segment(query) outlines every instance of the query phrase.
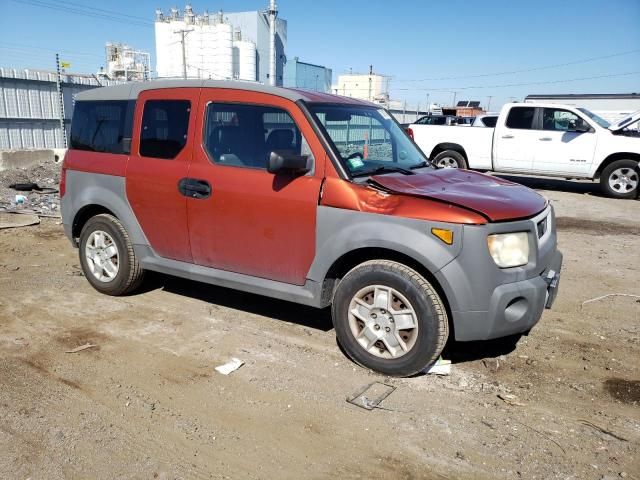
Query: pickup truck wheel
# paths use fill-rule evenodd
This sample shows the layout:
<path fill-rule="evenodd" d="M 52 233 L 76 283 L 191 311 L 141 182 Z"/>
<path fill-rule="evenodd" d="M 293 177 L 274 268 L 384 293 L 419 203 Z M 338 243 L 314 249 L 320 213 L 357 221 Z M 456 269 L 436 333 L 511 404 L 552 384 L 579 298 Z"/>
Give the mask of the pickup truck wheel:
<path fill-rule="evenodd" d="M 92 286 L 101 293 L 116 296 L 128 294 L 137 289 L 143 280 L 144 270 L 140 267 L 128 235 L 124 227 L 116 217 L 106 214 L 101 214 L 93 217 L 87 221 L 81 232 L 79 244 L 79 252 L 80 262 L 84 275 Z"/>
<path fill-rule="evenodd" d="M 624 199 L 634 198 L 638 193 L 638 187 L 640 183 L 639 163 L 636 160 L 624 159 L 614 161 L 603 170 L 600 178 L 600 182 L 603 193 L 610 197 Z"/>
<path fill-rule="evenodd" d="M 467 164 L 465 159 L 462 154 L 454 150 L 445 150 L 437 155 L 433 160 L 433 164 L 438 168 L 458 168 L 467 169 Z"/>
<path fill-rule="evenodd" d="M 332 307 L 332 315 L 338 341 L 348 355 L 358 364 L 386 375 L 397 376 L 411 376 L 421 371 L 437 360 L 448 338 L 448 323 L 446 310 L 438 294 L 427 280 L 411 268 L 396 262 L 384 260 L 372 260 L 364 263 L 349 271 L 339 283 Z"/>

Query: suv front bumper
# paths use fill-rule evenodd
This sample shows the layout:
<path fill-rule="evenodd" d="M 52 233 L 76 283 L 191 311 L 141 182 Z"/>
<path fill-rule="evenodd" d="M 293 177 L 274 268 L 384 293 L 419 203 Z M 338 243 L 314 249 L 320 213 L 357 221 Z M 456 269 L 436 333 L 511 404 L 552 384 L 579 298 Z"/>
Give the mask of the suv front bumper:
<path fill-rule="evenodd" d="M 560 273 L 563 258 L 560 251 L 556 251 L 552 264 L 542 275 L 529 279 L 506 284 L 498 285 L 491 294 L 488 311 L 456 311 L 452 312 L 454 322 L 455 338 L 460 341 L 485 340 L 527 332 L 538 323 L 545 308 L 550 308 L 554 302 L 558 292 Z M 547 277 L 550 272 L 552 277 Z"/>
<path fill-rule="evenodd" d="M 527 332 L 539 321 L 545 308 L 551 308 L 557 296 L 563 257 L 561 252 L 557 250 L 557 242 L 553 209 L 549 207 L 534 218 L 512 222 L 479 226 L 465 226 L 463 246 L 460 255 L 436 274 L 449 303 L 456 340 L 461 341 L 487 340 Z M 531 248 L 529 263 L 522 267 L 499 269 L 489 255 L 486 240 L 491 233 L 528 231 Z M 544 229 L 537 229 L 541 222 L 546 222 Z"/>

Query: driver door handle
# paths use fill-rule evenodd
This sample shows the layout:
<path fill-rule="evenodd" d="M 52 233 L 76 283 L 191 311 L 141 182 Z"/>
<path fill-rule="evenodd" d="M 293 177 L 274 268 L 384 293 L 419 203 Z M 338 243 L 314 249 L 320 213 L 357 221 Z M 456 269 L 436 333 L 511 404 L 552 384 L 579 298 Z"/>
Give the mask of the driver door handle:
<path fill-rule="evenodd" d="M 550 137 L 542 137 L 538 139 L 541 141 L 552 141 L 552 138 Z"/>
<path fill-rule="evenodd" d="M 504 135 L 500 138 L 505 139 L 512 139 L 515 137 L 512 135 Z"/>
<path fill-rule="evenodd" d="M 205 199 L 210 197 L 212 189 L 209 183 L 205 180 L 190 178 L 182 178 L 178 183 L 178 189 L 181 194 L 187 197 L 197 199 Z"/>

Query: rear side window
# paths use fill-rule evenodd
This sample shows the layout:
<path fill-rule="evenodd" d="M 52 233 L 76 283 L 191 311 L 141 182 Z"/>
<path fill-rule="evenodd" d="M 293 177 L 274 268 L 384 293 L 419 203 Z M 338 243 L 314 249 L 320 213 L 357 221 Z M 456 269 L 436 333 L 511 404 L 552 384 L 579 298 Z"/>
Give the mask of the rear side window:
<path fill-rule="evenodd" d="M 486 127 L 495 128 L 495 127 L 497 123 L 497 118 L 499 117 L 486 117 L 482 119 L 482 122 Z"/>
<path fill-rule="evenodd" d="M 220 164 L 252 168 L 266 169 L 271 151 L 285 152 L 300 155 L 311 155 L 310 149 L 301 132 L 288 112 L 278 108 L 258 105 L 210 103 L 207 108 L 204 138 L 204 145 L 211 161 Z"/>
<path fill-rule="evenodd" d="M 129 154 L 131 141 L 133 118 L 133 113 L 135 106 L 135 101 L 119 100 L 117 101 L 79 101 L 75 104 L 71 127 L 69 147 L 71 149 L 116 154 Z"/>
<path fill-rule="evenodd" d="M 507 128 L 516 129 L 533 129 L 533 123 L 535 115 L 535 107 L 513 107 L 510 111 L 507 118 L 506 124 Z"/>
<path fill-rule="evenodd" d="M 187 141 L 188 127 L 191 107 L 190 100 L 149 100 L 145 102 L 143 114 L 140 144 L 140 156 L 164 159 L 174 159 L 185 146 Z"/>

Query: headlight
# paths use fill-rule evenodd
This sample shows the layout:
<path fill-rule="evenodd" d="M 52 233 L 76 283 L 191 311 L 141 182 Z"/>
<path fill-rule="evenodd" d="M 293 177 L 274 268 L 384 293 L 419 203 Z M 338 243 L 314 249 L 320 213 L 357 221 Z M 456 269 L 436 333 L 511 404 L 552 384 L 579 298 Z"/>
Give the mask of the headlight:
<path fill-rule="evenodd" d="M 529 236 L 527 232 L 518 232 L 516 233 L 494 234 L 487 237 L 488 248 L 491 255 L 496 264 L 501 268 L 506 268 L 520 266 L 527 264 L 529 255 Z"/>

